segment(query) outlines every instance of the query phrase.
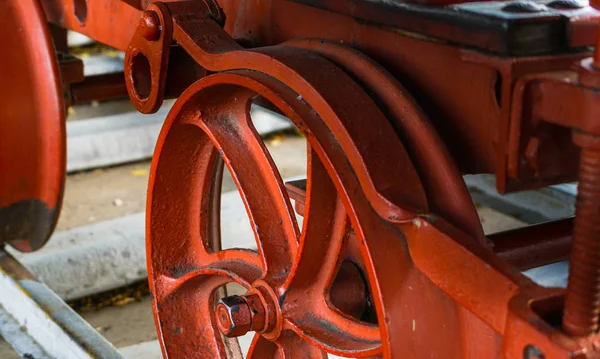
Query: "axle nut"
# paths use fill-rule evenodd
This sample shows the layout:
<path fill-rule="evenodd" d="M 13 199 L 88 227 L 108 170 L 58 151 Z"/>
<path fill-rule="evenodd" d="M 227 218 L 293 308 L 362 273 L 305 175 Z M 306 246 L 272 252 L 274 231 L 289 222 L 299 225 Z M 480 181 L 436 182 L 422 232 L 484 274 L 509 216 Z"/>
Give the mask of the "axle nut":
<path fill-rule="evenodd" d="M 217 304 L 215 310 L 217 325 L 218 329 L 227 337 L 238 337 L 243 335 L 250 331 L 252 326 L 252 317 L 251 308 L 243 297 L 235 295 L 220 299 Z"/>

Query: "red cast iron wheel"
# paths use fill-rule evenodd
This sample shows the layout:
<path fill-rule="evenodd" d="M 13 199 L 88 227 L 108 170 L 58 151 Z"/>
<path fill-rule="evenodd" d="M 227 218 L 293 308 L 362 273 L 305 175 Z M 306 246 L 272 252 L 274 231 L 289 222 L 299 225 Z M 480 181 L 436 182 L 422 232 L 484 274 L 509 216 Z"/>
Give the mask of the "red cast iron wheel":
<path fill-rule="evenodd" d="M 149 273 L 154 302 L 154 310 L 164 356 L 170 358 L 215 358 L 240 357 L 237 346 L 222 334 L 237 336 L 251 330 L 256 332 L 248 358 L 324 358 L 325 352 L 349 357 L 371 357 L 386 351 L 381 337 L 389 335 L 377 325 L 361 321 L 333 306 L 330 289 L 341 264 L 350 225 L 356 233 L 359 241 L 369 236 L 383 240 L 391 230 L 369 205 L 339 146 L 344 139 L 334 137 L 318 114 L 297 94 L 275 79 L 255 72 L 241 70 L 209 76 L 192 85 L 179 99 L 171 111 L 160 135 L 152 166 L 149 188 L 147 215 L 147 242 Z M 302 232 L 298 228 L 290 201 L 280 175 L 250 120 L 249 111 L 252 100 L 258 95 L 267 99 L 293 120 L 308 141 L 307 197 Z M 245 205 L 256 238 L 258 253 L 240 249 L 219 250 L 215 240 L 219 235 L 217 196 L 221 174 L 219 167 L 221 157 L 231 172 Z M 223 284 L 233 281 L 249 289 L 245 296 L 225 299 L 216 306 Z M 407 178 L 417 178 L 415 170 L 409 165 L 406 169 Z M 379 288 L 370 272 L 370 287 Z M 348 293 L 361 293 L 361 288 L 350 288 Z M 380 305 L 378 311 L 380 322 L 384 311 Z M 400 147 L 397 156 L 407 156 Z"/>
<path fill-rule="evenodd" d="M 39 1 L 29 0 L 0 1 L 0 30 L 7 35 L 3 42 L 3 55 L 0 61 L 0 78 L 4 86 L 0 90 L 0 246 L 6 243 L 23 252 L 30 252 L 41 248 L 49 238 L 55 227 L 61 207 L 66 168 L 66 146 L 65 113 L 58 64 L 49 28 Z"/>

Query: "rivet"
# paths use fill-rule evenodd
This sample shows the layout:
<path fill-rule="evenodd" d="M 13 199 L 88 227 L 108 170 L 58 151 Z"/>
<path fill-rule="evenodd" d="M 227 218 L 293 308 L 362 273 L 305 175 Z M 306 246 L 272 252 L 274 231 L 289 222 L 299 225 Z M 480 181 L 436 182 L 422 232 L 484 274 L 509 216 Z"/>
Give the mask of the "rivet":
<path fill-rule="evenodd" d="M 155 12 L 151 11 L 145 11 L 142 16 L 141 21 L 140 27 L 141 29 L 142 35 L 146 40 L 151 41 L 155 41 L 159 39 L 160 35 L 160 21 L 157 16 Z"/>

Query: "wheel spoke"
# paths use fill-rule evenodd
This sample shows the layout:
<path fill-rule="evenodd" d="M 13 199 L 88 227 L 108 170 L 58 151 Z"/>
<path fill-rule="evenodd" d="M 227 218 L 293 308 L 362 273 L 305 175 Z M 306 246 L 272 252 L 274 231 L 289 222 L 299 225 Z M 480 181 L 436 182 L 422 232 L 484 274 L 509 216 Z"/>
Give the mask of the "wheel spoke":
<path fill-rule="evenodd" d="M 292 272 L 285 285 L 289 295 L 297 291 L 306 295 L 306 291 L 310 288 L 311 293 L 317 297 L 324 298 L 333 280 L 342 258 L 340 254 L 344 246 L 344 241 L 348 233 L 348 220 L 342 204 L 338 199 L 336 191 L 324 167 L 314 151 L 308 146 L 308 159 L 307 182 L 305 209 L 305 215 L 298 253 Z"/>
<path fill-rule="evenodd" d="M 296 333 L 308 341 L 332 354 L 347 356 L 362 357 L 375 355 L 381 352 L 381 345 L 379 329 L 377 325 L 366 323 L 346 315 L 329 306 L 324 300 L 320 303 L 314 303 L 307 307 L 306 301 L 301 308 L 296 308 L 293 313 L 288 312 L 288 322 Z"/>
<path fill-rule="evenodd" d="M 361 322 L 332 308 L 329 298 L 329 291 L 343 259 L 345 240 L 348 236 L 349 224 L 343 204 L 338 199 L 335 188 L 324 167 L 313 150 L 308 147 L 308 166 L 304 224 L 300 242 L 298 258 L 291 276 L 286 283 L 286 300 L 282 308 L 284 315 L 300 335 L 332 353 L 346 355 L 356 353 L 376 353 L 380 347 L 380 340 L 377 326 Z"/>
<path fill-rule="evenodd" d="M 155 299 L 154 308 L 157 318 L 161 325 L 161 346 L 165 357 L 199 359 L 228 359 L 228 348 L 223 341 L 215 323 L 214 312 L 215 299 L 214 294 L 216 290 L 227 282 L 226 278 L 218 276 L 197 276 L 187 281 L 175 291 L 163 298 Z"/>
<path fill-rule="evenodd" d="M 303 340 L 292 331 L 286 331 L 281 334 L 277 341 L 279 358 L 284 359 L 303 359 L 307 358 L 314 359 L 327 359 L 327 354 L 318 348 Z"/>
<path fill-rule="evenodd" d="M 247 357 L 249 359 L 327 359 L 326 353 L 304 341 L 294 333 L 290 331 L 286 331 L 278 338 L 276 343 L 267 340 L 259 335 L 255 335 Z"/>
<path fill-rule="evenodd" d="M 187 284 L 187 282 L 196 280 L 196 278 L 208 275 L 213 275 L 220 276 L 227 279 L 227 281 L 235 281 L 243 286 L 248 287 L 256 280 L 262 277 L 263 273 L 259 256 L 254 251 L 235 249 L 230 249 L 215 253 L 207 257 L 202 267 L 197 267 L 185 272 L 173 273 L 169 276 L 155 276 L 152 280 L 160 282 L 153 291 L 153 295 L 157 298 L 167 297 L 171 295 Z"/>
<path fill-rule="evenodd" d="M 299 232 L 292 207 L 280 175 L 269 153 L 252 124 L 249 113 L 252 92 L 229 89 L 219 89 L 208 93 L 200 99 L 198 106 L 206 110 L 199 114 L 200 126 L 208 135 L 219 150 L 235 181 L 245 205 L 257 242 L 258 251 L 263 257 L 267 275 L 266 280 L 276 283 L 284 281 L 290 271 L 296 251 Z M 205 99 L 211 106 L 203 103 Z"/>
<path fill-rule="evenodd" d="M 259 334 L 255 334 L 251 345 L 248 352 L 247 359 L 261 359 L 278 358 L 278 348 L 276 344 L 266 339 Z"/>
<path fill-rule="evenodd" d="M 206 195 L 216 191 L 217 183 L 220 179 L 218 151 L 198 127 L 181 124 L 175 124 L 169 132 L 166 142 L 153 166 L 155 175 L 150 178 L 147 217 L 147 249 L 152 265 L 150 275 L 177 277 L 177 273 L 189 271 L 202 266 L 209 259 L 211 248 L 219 238 L 211 238 L 219 233 L 215 230 L 215 222 L 218 230 L 218 216 L 214 217 L 211 201 L 215 199 L 215 195 Z"/>

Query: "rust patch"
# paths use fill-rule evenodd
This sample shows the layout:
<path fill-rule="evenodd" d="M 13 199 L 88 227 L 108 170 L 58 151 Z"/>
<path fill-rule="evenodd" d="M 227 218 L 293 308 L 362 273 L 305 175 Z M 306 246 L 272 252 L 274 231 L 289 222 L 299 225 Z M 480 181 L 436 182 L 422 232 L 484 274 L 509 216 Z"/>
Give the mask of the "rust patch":
<path fill-rule="evenodd" d="M 29 199 L 14 203 L 7 207 L 0 208 L 0 243 L 7 243 L 20 251 L 29 252 L 41 248 L 49 238 L 54 228 L 58 215 L 57 210 L 49 208 L 44 202 L 38 199 Z"/>

